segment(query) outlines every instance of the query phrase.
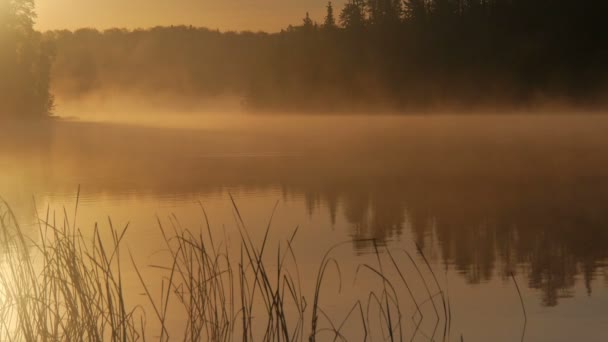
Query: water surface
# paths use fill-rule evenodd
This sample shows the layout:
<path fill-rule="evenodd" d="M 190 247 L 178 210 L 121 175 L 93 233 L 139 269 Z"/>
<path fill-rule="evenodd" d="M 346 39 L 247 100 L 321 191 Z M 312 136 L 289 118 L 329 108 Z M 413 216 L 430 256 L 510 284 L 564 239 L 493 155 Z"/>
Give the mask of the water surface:
<path fill-rule="evenodd" d="M 34 216 L 37 211 L 73 211 L 77 189 L 81 188 L 77 226 L 91 230 L 95 222 L 106 225 L 109 217 L 116 226 L 130 222 L 127 244 L 142 265 L 158 260 L 162 242 L 155 218 L 167 223 L 173 213 L 183 225 L 196 230 L 203 226 L 200 203 L 206 208 L 214 231 L 234 241 L 235 214 L 229 196 L 233 196 L 248 226 L 257 239 L 262 236 L 276 204 L 271 236 L 276 241 L 286 240 L 299 225 L 296 248 L 302 273 L 314 276 L 322 254 L 338 242 L 351 241 L 336 251 L 337 258 L 345 265 L 367 262 L 374 251 L 373 238 L 381 248 L 415 250 L 418 245 L 429 259 L 444 291 L 448 292 L 453 313 L 450 340 L 483 341 L 514 341 L 522 336 L 523 314 L 511 272 L 520 286 L 528 314 L 527 341 L 605 341 L 608 322 L 608 278 L 605 267 L 608 256 L 608 137 L 608 117 L 587 115 L 499 116 L 304 116 L 204 115 L 163 119 L 144 126 L 126 123 L 58 121 L 49 124 L 13 125 L 0 138 L 0 193 L 13 207 L 22 223 L 35 233 Z M 326 301 L 329 312 L 343 313 L 348 297 L 373 285 L 373 281 L 348 279 L 340 296 L 329 286 Z M 417 340 L 441 339 L 431 321 L 412 336 Z M 142 291 L 134 280 L 132 291 Z"/>

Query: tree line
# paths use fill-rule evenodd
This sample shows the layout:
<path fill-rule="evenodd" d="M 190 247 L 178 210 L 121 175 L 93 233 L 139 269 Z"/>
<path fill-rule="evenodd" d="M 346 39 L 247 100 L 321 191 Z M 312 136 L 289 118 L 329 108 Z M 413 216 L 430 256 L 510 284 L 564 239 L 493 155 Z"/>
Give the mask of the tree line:
<path fill-rule="evenodd" d="M 86 92 L 105 87 L 175 92 L 203 97 L 229 93 L 242 96 L 250 107 L 283 110 L 350 110 L 378 108 L 405 110 L 446 106 L 465 108 L 526 106 L 542 100 L 557 100 L 575 104 L 602 104 L 608 78 L 608 31 L 603 21 L 608 5 L 603 1 L 524 0 L 349 0 L 342 9 L 336 9 L 328 2 L 326 16 L 317 22 L 307 14 L 299 25 L 290 26 L 278 33 L 226 32 L 183 26 L 130 31 L 117 29 L 100 32 L 91 29 L 48 33 L 56 43 L 59 54 L 55 73 L 58 91 L 70 93 Z"/>
<path fill-rule="evenodd" d="M 335 8 L 330 1 L 324 18 L 311 18 L 307 13 L 301 22 L 276 33 L 252 32 L 225 32 L 189 26 L 177 26 L 130 30 L 116 29 L 101 31 L 90 29 L 45 32 L 42 36 L 32 29 L 33 15 L 31 0 L 2 0 L 2 15 L 11 19 L 1 21 L 2 43 L 0 66 L 6 76 L 0 82 L 3 111 L 45 112 L 53 105 L 48 90 L 51 51 L 57 51 L 52 76 L 54 93 L 61 96 L 77 96 L 103 90 L 134 91 L 146 94 L 160 92 L 195 98 L 205 98 L 226 95 L 240 96 L 250 108 L 284 111 L 343 111 L 384 109 L 404 111 L 431 108 L 504 108 L 523 107 L 546 101 L 555 101 L 575 105 L 604 106 L 608 74 L 608 29 L 604 22 L 608 1 L 586 0 L 350 0 L 341 8 Z M 21 98 L 37 99 L 33 101 L 15 100 Z"/>

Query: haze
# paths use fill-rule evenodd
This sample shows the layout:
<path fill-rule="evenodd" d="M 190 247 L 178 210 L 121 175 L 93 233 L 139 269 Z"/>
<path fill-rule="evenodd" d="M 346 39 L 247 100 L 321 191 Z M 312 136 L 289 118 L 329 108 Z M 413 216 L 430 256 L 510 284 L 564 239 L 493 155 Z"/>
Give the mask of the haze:
<path fill-rule="evenodd" d="M 189 25 L 207 27 L 214 29 L 242 31 L 243 30 L 277 32 L 291 24 L 299 24 L 307 11 L 313 17 L 322 20 L 326 5 L 326 1 L 304 0 L 223 0 L 219 1 L 207 0 L 101 0 L 38 0 L 37 5 L 38 18 L 37 25 L 38 30 L 73 29 L 88 27 L 103 29 L 116 27 L 125 28 L 147 28 L 162 25 Z M 338 0 L 333 4 L 341 6 L 345 1 Z"/>
<path fill-rule="evenodd" d="M 605 342 L 608 317 L 608 41 L 608 0 L 0 0 L 0 341 L 218 341 L 268 341 L 313 342 L 331 340 Z"/>

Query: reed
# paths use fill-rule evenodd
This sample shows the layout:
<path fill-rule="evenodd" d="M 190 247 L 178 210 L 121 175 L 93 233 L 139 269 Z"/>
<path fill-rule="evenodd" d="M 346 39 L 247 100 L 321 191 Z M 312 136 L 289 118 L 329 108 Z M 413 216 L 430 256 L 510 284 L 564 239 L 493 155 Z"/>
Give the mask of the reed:
<path fill-rule="evenodd" d="M 162 273 L 161 277 L 146 280 L 146 273 L 131 254 L 125 263 L 123 241 L 129 226 L 116 228 L 108 218 L 109 240 L 96 224 L 92 233 L 85 234 L 76 226 L 77 204 L 71 216 L 65 209 L 59 217 L 48 209 L 39 220 L 38 238 L 28 237 L 22 230 L 6 202 L 0 200 L 0 219 L 2 255 L 0 274 L 0 340 L 53 341 L 143 341 L 149 340 L 218 341 L 295 341 L 348 340 L 353 331 L 344 332 L 346 326 L 360 327 L 356 340 L 368 340 L 374 333 L 392 341 L 410 340 L 417 336 L 424 315 L 421 307 L 430 302 L 436 322 L 433 340 L 440 320 L 444 322 L 443 340 L 448 336 L 449 316 L 444 293 L 429 263 L 419 250 L 434 282 L 433 289 L 411 254 L 404 250 L 402 261 L 387 247 L 368 239 L 374 248 L 375 262 L 361 264 L 356 269 L 356 277 L 363 273 L 368 277 L 375 277 L 381 285 L 365 297 L 354 302 L 344 317 L 333 317 L 325 311 L 326 292 L 342 288 L 342 267 L 333 252 L 351 241 L 335 245 L 324 255 L 315 278 L 313 292 L 309 298 L 304 292 L 294 244 L 299 228 L 274 249 L 270 247 L 272 216 L 260 241 L 254 241 L 233 199 L 233 205 L 240 239 L 235 250 L 214 234 L 203 206 L 204 229 L 193 231 L 181 226 L 177 217 L 171 216 L 169 227 L 158 221 L 159 230 L 163 237 L 166 263 L 149 266 Z M 128 301 L 124 277 L 127 268 L 138 278 L 147 303 L 139 305 Z M 417 271 L 415 277 L 410 279 L 402 267 L 407 262 L 411 262 Z M 425 293 L 417 296 L 411 285 L 414 280 L 425 285 Z M 405 311 L 414 307 L 413 328 L 408 328 Z M 177 315 L 184 318 L 182 327 L 177 329 L 168 322 Z M 329 273 L 336 276 L 337 282 L 326 279 Z M 444 309 L 438 311 L 436 301 L 443 304 Z M 160 293 L 153 290 L 160 287 Z"/>
<path fill-rule="evenodd" d="M 114 229 L 111 222 L 112 241 L 109 245 L 101 239 L 98 227 L 94 228 L 92 242 L 87 242 L 65 212 L 61 222 L 57 223 L 56 216 L 47 210 L 45 219 L 40 221 L 38 243 L 24 234 L 9 206 L 2 199 L 0 203 L 1 253 L 0 287 L 2 302 L 0 306 L 0 339 L 10 341 L 107 341 L 132 341 L 140 339 L 140 330 L 135 319 L 139 307 L 127 308 L 123 291 L 121 259 L 119 246 L 128 228 Z"/>

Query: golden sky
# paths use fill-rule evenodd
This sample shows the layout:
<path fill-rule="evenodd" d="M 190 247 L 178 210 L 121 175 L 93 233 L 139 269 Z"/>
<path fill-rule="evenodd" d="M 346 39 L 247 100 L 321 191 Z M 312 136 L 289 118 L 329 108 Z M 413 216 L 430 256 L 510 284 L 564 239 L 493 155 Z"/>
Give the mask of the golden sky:
<path fill-rule="evenodd" d="M 115 27 L 128 28 L 144 28 L 160 25 L 177 25 L 182 24 L 207 27 L 213 29 L 228 30 L 277 31 L 291 24 L 300 24 L 307 10 L 315 21 L 322 22 L 327 2 L 323 0 L 36 0 L 38 16 L 37 26 L 38 30 L 58 29 L 72 29 L 86 27 L 102 29 Z M 336 16 L 345 0 L 333 0 Z"/>

